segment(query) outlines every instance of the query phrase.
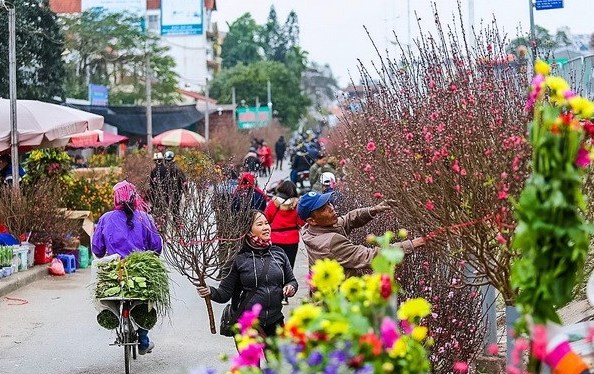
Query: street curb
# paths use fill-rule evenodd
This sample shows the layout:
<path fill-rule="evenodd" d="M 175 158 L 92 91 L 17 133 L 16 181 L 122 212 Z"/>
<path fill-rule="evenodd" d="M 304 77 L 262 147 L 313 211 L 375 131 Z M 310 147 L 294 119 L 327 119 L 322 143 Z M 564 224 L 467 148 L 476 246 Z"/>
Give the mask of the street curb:
<path fill-rule="evenodd" d="M 47 265 L 39 265 L 32 268 L 22 272 L 15 273 L 8 277 L 0 279 L 0 298 L 35 281 L 42 279 L 44 276 L 49 275 Z"/>

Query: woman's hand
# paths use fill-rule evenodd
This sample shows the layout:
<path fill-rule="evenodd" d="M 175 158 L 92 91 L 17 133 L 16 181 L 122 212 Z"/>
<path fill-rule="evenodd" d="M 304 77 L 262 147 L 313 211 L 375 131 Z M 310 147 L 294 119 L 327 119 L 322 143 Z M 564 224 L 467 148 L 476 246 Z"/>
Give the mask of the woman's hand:
<path fill-rule="evenodd" d="M 292 285 L 288 284 L 289 285 L 285 285 L 283 289 L 283 295 L 286 297 L 291 297 L 295 295 L 296 291 L 294 287 Z"/>
<path fill-rule="evenodd" d="M 209 286 L 197 286 L 197 291 L 200 297 L 204 298 L 210 295 L 211 291 Z"/>

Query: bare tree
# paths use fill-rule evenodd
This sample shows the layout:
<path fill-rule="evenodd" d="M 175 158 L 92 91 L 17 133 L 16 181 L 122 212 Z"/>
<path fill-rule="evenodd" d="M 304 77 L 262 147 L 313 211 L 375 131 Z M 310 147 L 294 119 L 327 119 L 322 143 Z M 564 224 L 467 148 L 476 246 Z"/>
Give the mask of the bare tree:
<path fill-rule="evenodd" d="M 171 186 L 176 184 L 174 173 L 166 174 L 166 180 L 163 188 L 151 192 L 153 203 L 159 207 L 155 213 L 157 224 L 165 243 L 164 254 L 169 264 L 194 284 L 206 286 L 206 279 L 219 280 L 226 275 L 224 269 L 229 267 L 241 247 L 249 213 L 249 199 L 236 200 L 233 205 L 232 194 L 219 168 L 211 162 L 208 167 L 201 166 L 198 170 L 188 174 L 180 201 L 171 196 Z M 211 332 L 216 333 L 215 321 L 210 298 L 205 298 L 208 313 Z"/>

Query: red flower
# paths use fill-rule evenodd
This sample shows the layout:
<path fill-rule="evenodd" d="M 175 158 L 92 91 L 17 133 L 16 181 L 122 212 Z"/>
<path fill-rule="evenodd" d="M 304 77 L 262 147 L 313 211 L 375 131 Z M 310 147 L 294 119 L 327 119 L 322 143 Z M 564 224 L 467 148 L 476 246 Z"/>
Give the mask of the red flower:
<path fill-rule="evenodd" d="M 392 293 L 392 286 L 390 276 L 386 274 L 382 274 L 380 281 L 380 294 L 384 299 L 388 299 Z"/>
<path fill-rule="evenodd" d="M 435 209 L 435 205 L 434 204 L 431 200 L 427 200 L 425 204 L 425 208 L 430 211 L 433 211 Z"/>
<path fill-rule="evenodd" d="M 359 343 L 363 345 L 369 346 L 371 348 L 371 352 L 374 356 L 378 356 L 381 354 L 382 350 L 382 343 L 378 336 L 377 336 L 372 332 L 366 334 L 361 336 L 359 339 Z"/>
<path fill-rule="evenodd" d="M 591 121 L 587 120 L 583 123 L 583 127 L 585 132 L 588 136 L 593 137 L 594 135 L 594 125 Z"/>
<path fill-rule="evenodd" d="M 349 367 L 356 368 L 360 368 L 362 365 L 365 359 L 364 355 L 360 354 L 351 359 L 348 364 Z"/>
<path fill-rule="evenodd" d="M 508 198 L 508 195 L 506 191 L 503 190 L 498 192 L 498 199 L 500 200 L 504 200 Z"/>

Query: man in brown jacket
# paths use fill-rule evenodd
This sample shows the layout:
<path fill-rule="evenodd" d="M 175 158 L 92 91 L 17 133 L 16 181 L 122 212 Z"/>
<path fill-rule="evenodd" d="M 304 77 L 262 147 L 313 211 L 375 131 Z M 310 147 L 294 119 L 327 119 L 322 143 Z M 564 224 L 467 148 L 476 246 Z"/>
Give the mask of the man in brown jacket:
<path fill-rule="evenodd" d="M 302 239 L 305 244 L 308 255 L 309 267 L 313 266 L 316 260 L 326 258 L 333 259 L 339 262 L 344 268 L 346 277 L 353 276 L 359 276 L 366 273 L 371 273 L 371 262 L 381 248 L 354 244 L 349 240 L 348 236 L 353 229 L 363 226 L 372 220 L 377 214 L 389 210 L 394 201 L 385 201 L 373 207 L 364 208 L 352 210 L 345 215 L 338 217 L 331 202 L 332 193 L 321 194 L 316 192 L 311 192 L 301 197 L 297 209 L 299 215 L 306 223 L 301 231 Z M 399 243 L 406 254 L 415 248 L 425 244 L 424 238 L 418 238 Z"/>

